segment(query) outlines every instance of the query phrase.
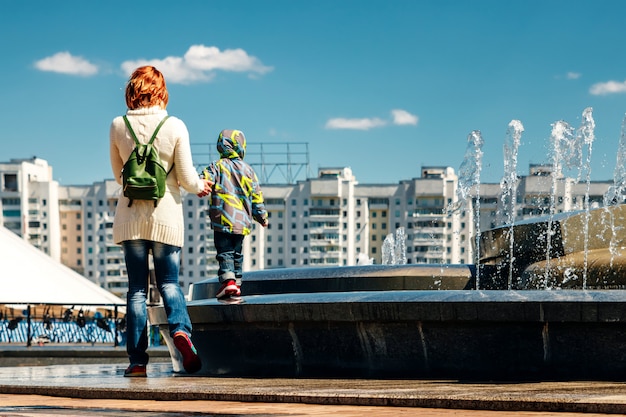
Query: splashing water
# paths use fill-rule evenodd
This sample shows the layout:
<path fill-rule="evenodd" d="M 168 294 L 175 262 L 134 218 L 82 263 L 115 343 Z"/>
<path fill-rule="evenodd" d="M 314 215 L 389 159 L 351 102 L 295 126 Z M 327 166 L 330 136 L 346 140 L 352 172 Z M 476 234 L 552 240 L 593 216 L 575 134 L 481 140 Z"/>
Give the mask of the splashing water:
<path fill-rule="evenodd" d="M 480 176 L 483 152 L 482 151 L 482 147 L 484 143 L 480 131 L 475 130 L 469 134 L 467 140 L 468 142 L 464 158 L 459 170 L 459 181 L 457 191 L 457 197 L 462 203 L 466 203 L 473 187 L 480 187 Z M 478 197 L 478 189 L 476 194 Z"/>
<path fill-rule="evenodd" d="M 618 147 L 616 164 L 614 171 L 613 185 L 609 187 L 603 198 L 604 207 L 607 208 L 610 206 L 623 203 L 626 192 L 626 114 L 621 124 L 621 133 Z M 615 225 L 613 216 L 609 210 L 606 211 L 610 214 L 609 224 L 612 233 L 609 245 L 609 251 L 611 255 L 610 265 L 613 266 L 613 261 L 615 257 L 619 256 L 618 246 L 616 240 L 616 233 L 621 227 Z"/>
<path fill-rule="evenodd" d="M 614 171 L 613 185 L 608 189 L 604 197 L 604 205 L 606 206 L 624 203 L 624 197 L 626 193 L 626 114 L 622 122 L 621 130 L 621 134 L 618 146 L 617 159 Z"/>
<path fill-rule="evenodd" d="M 583 112 L 583 121 L 577 133 L 578 140 L 581 144 L 581 149 L 586 144 L 586 156 L 585 163 L 579 171 L 579 179 L 582 175 L 583 170 L 585 174 L 586 188 L 584 204 L 585 216 L 584 227 L 584 255 L 583 278 L 583 289 L 586 289 L 587 281 L 588 259 L 589 233 L 589 225 L 590 211 L 589 198 L 591 178 L 591 158 L 593 142 L 595 138 L 595 122 L 592 113 L 592 108 L 588 107 Z"/>
<path fill-rule="evenodd" d="M 551 175 L 552 179 L 549 210 L 549 218 L 546 233 L 546 259 L 545 280 L 544 285 L 549 288 L 549 276 L 551 253 L 553 230 L 553 220 L 556 210 L 556 198 L 558 181 L 562 176 L 562 163 L 569 167 L 574 159 L 578 158 L 577 148 L 574 144 L 576 140 L 573 129 L 569 124 L 563 121 L 558 121 L 552 125 L 551 139 L 552 149 L 552 171 Z"/>
<path fill-rule="evenodd" d="M 474 210 L 475 228 L 476 234 L 475 239 L 476 245 L 475 256 L 477 268 L 476 288 L 479 288 L 480 272 L 479 264 L 480 242 L 480 176 L 482 165 L 482 147 L 484 143 L 480 131 L 474 130 L 469 134 L 467 139 L 468 143 L 466 149 L 463 162 L 460 167 L 459 172 L 458 186 L 456 191 L 457 201 L 447 206 L 447 214 L 450 215 L 466 207 L 468 201 L 471 196 L 471 191 L 475 190 L 475 205 Z"/>
<path fill-rule="evenodd" d="M 406 247 L 406 238 L 405 231 L 404 227 L 399 227 L 395 232 L 395 245 L 394 243 L 395 264 L 402 265 L 407 264 Z"/>
<path fill-rule="evenodd" d="M 361 252 L 357 254 L 357 265 L 373 265 L 374 263 L 374 259 L 369 257 L 364 253 Z"/>
<path fill-rule="evenodd" d="M 393 233 L 388 234 L 383 242 L 382 249 L 382 264 L 387 265 L 403 265 L 407 263 L 406 248 L 406 239 L 404 226 L 395 230 L 395 237 Z"/>
<path fill-rule="evenodd" d="M 509 266 L 508 289 L 512 289 L 513 273 L 513 267 L 515 259 L 514 254 L 514 239 L 513 228 L 515 221 L 515 209 L 518 179 L 517 176 L 517 169 L 518 151 L 521 140 L 521 135 L 524 130 L 522 123 L 517 120 L 512 120 L 509 125 L 503 151 L 504 155 L 504 175 L 500 182 L 501 194 L 501 201 L 503 205 L 503 214 L 505 221 L 509 226 L 509 249 L 510 253 Z"/>
<path fill-rule="evenodd" d="M 395 249 L 394 251 L 395 243 L 395 239 L 393 234 L 389 233 L 385 238 L 382 245 L 382 265 L 395 265 Z"/>
<path fill-rule="evenodd" d="M 552 180 L 552 187 L 550 197 L 550 216 L 548 224 L 546 240 L 546 284 L 549 276 L 552 237 L 555 233 L 552 229 L 552 221 L 557 209 L 555 199 L 557 192 L 558 180 L 564 177 L 564 173 L 568 171 L 567 176 L 573 178 L 574 184 L 579 183 L 584 176 L 586 184 L 586 190 L 584 202 L 585 218 L 583 226 L 583 240 L 584 249 L 583 253 L 584 259 L 583 264 L 582 287 L 586 288 L 588 260 L 589 226 L 589 197 L 591 166 L 590 162 L 593 142 L 595 138 L 594 132 L 595 124 L 592 114 L 592 108 L 588 107 L 583 112 L 583 117 L 581 125 L 576 131 L 568 124 L 562 121 L 556 122 L 553 126 L 551 141 L 553 147 L 552 152 L 553 163 Z M 586 154 L 586 158 L 582 157 Z"/>

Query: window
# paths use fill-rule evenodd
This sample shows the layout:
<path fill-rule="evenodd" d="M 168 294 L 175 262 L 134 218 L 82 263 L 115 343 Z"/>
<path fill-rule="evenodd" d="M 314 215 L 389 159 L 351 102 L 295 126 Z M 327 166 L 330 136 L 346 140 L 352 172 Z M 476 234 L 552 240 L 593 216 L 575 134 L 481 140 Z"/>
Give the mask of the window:
<path fill-rule="evenodd" d="M 4 183 L 3 190 L 6 191 L 18 191 L 18 187 L 17 174 L 10 174 L 6 173 L 8 174 L 4 174 Z"/>

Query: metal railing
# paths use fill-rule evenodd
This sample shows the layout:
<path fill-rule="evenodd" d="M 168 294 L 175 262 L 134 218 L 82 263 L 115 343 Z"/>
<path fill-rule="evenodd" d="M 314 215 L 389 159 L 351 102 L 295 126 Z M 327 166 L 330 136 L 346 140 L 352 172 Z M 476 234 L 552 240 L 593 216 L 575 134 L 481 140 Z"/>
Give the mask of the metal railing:
<path fill-rule="evenodd" d="M 76 307 L 70 307 L 58 305 L 24 305 L 24 309 L 4 305 L 0 314 L 0 343 L 24 343 L 31 347 L 33 343 L 41 345 L 49 343 L 87 343 L 94 344 L 99 343 L 117 346 L 125 344 L 126 321 L 124 317 L 119 314 L 118 308 L 124 305 L 83 305 Z M 93 307 L 96 311 L 85 310 L 89 307 Z"/>

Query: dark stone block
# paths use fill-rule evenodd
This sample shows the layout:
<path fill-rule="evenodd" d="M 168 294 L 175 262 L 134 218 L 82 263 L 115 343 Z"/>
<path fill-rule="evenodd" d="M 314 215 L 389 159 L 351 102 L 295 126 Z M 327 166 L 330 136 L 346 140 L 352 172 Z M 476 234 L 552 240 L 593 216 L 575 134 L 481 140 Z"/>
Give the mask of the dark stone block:
<path fill-rule="evenodd" d="M 396 268 L 313 268 L 309 277 L 304 270 L 296 270 L 292 277 L 287 270 L 248 274 L 244 282 L 244 303 L 230 305 L 219 303 L 211 297 L 194 299 L 187 304 L 194 327 L 193 337 L 204 364 L 201 375 L 272 377 L 436 378 L 497 379 L 501 380 L 617 377 L 625 371 L 626 358 L 622 350 L 626 335 L 626 290 L 568 290 L 543 291 L 539 290 L 473 290 L 457 284 L 472 282 L 476 268 L 466 267 L 446 269 L 446 277 L 433 277 L 434 271 L 442 272 L 442 268 L 421 268 L 413 266 Z M 167 340 L 167 321 L 162 307 L 150 307 L 149 314 L 151 323 L 158 324 Z M 214 290 L 215 282 L 208 280 L 193 294 L 207 294 Z M 458 285 L 458 289 L 441 291 L 444 282 L 448 285 Z M 180 367 L 176 354 L 172 352 L 173 361 Z"/>

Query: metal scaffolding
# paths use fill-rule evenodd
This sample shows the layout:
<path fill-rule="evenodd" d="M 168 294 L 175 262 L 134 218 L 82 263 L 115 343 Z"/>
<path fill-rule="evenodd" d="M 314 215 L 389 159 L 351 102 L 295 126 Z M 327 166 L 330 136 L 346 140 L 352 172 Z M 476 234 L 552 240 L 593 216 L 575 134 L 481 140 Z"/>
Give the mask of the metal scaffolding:
<path fill-rule="evenodd" d="M 254 168 L 261 183 L 292 184 L 299 180 L 305 180 L 311 177 L 309 162 L 308 142 L 292 142 L 288 143 L 270 142 L 248 144 L 246 151 L 245 160 Z M 192 143 L 191 147 L 197 170 L 200 171 L 219 157 L 214 144 L 202 143 Z M 276 176 L 281 176 L 277 181 Z"/>

